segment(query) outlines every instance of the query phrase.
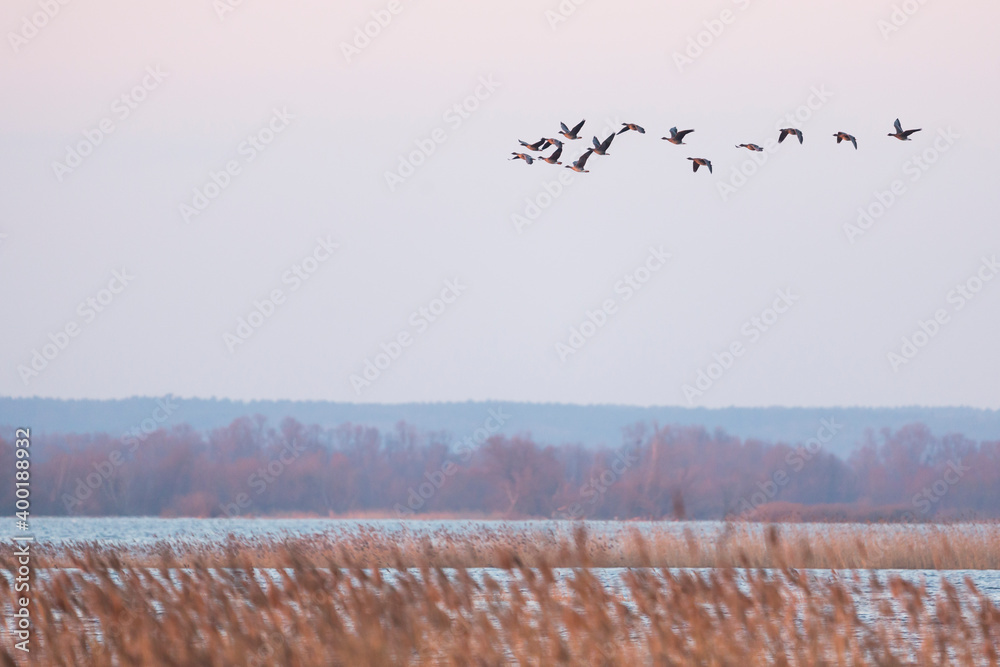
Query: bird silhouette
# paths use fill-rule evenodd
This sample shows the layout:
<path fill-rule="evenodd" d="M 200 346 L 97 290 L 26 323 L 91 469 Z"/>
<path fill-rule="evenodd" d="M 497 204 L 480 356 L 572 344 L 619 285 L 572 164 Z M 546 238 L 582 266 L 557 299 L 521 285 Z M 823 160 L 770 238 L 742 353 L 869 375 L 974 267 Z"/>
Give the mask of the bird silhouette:
<path fill-rule="evenodd" d="M 633 123 L 622 123 L 623 127 L 617 134 L 621 134 L 629 130 L 637 131 L 638 133 L 643 134 L 645 133 L 645 129 L 638 125 Z"/>
<path fill-rule="evenodd" d="M 789 134 L 793 134 L 798 137 L 800 144 L 803 143 L 803 136 L 801 131 L 797 129 L 793 128 L 786 128 L 780 130 L 778 142 L 782 143 Z"/>
<path fill-rule="evenodd" d="M 589 170 L 585 169 L 586 162 L 594 151 L 593 149 L 589 149 L 571 165 L 564 166 L 577 172 L 589 173 Z"/>
<path fill-rule="evenodd" d="M 693 132 L 693 129 L 686 130 L 678 132 L 676 126 L 670 129 L 671 137 L 662 137 L 663 140 L 666 140 L 676 145 L 680 145 L 684 143 L 683 140 L 686 135 Z"/>
<path fill-rule="evenodd" d="M 561 145 L 553 153 L 548 156 L 540 156 L 536 159 L 546 162 L 550 164 L 560 165 L 562 164 L 559 160 L 562 154 L 563 149 Z"/>
<path fill-rule="evenodd" d="M 560 122 L 561 130 L 560 134 L 561 134 L 568 139 L 573 140 L 581 138 L 578 134 L 586 121 L 584 119 L 571 130 L 567 126 L 565 123 Z"/>
<path fill-rule="evenodd" d="M 540 151 L 545 149 L 549 143 L 548 139 L 544 138 L 533 144 L 530 144 L 522 140 L 519 140 L 519 143 L 530 150 L 535 151 Z"/>
<path fill-rule="evenodd" d="M 690 159 L 693 163 L 693 171 L 697 172 L 700 166 L 706 166 L 712 174 L 712 164 L 709 160 L 702 158 L 692 158 L 690 157 L 686 159 Z"/>
<path fill-rule="evenodd" d="M 844 141 L 850 141 L 854 146 L 857 150 L 857 142 L 854 136 L 851 135 L 844 132 L 839 132 L 833 135 L 833 136 L 837 138 L 837 142 L 838 144 Z"/>
<path fill-rule="evenodd" d="M 902 141 L 910 141 L 910 137 L 913 133 L 921 131 L 921 128 L 903 131 L 899 118 L 897 118 L 894 123 L 895 133 L 889 133 L 888 136 L 897 138 Z"/>
<path fill-rule="evenodd" d="M 613 131 L 612 133 L 604 142 L 600 142 L 597 137 L 593 137 L 594 152 L 599 155 L 609 155 L 607 151 L 616 135 Z"/>

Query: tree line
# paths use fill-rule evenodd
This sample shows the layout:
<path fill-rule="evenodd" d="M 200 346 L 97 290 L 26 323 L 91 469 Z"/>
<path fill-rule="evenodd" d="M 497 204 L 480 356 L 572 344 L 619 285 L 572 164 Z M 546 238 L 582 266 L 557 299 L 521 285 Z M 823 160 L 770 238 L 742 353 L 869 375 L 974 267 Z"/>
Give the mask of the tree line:
<path fill-rule="evenodd" d="M 154 516 L 383 515 L 402 518 L 429 516 L 590 519 L 671 519 L 941 520 L 1000 517 L 1000 440 L 976 442 L 957 434 L 936 436 L 922 423 L 868 433 L 845 459 L 826 451 L 826 443 L 836 436 L 837 423 L 822 419 L 815 436 L 795 445 L 742 439 L 697 427 L 638 424 L 624 432 L 621 446 L 604 448 L 536 443 L 529 434 L 493 436 L 458 444 L 446 433 L 424 433 L 402 422 L 391 430 L 348 424 L 333 428 L 304 425 L 290 418 L 273 427 L 261 416 L 239 418 L 226 427 L 202 431 L 183 425 L 160 429 L 140 439 L 102 434 L 48 434 L 33 437 L 31 462 L 32 514 L 66 516 Z M 13 439 L 0 436 L 0 469 L 14 470 Z M 6 506 L 14 506 L 14 485 L 3 484 L 0 493 Z"/>

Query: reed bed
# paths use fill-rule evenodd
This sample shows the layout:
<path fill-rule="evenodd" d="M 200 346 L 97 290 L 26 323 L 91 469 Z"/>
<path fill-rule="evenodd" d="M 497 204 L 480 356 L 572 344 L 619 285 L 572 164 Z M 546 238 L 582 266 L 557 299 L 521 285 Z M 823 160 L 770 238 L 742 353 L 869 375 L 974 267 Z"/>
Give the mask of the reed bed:
<path fill-rule="evenodd" d="M 732 554 L 736 562 L 758 559 L 769 564 L 685 571 L 657 565 L 657 542 L 633 532 L 624 548 L 632 564 L 611 583 L 591 556 L 614 546 L 581 528 L 547 551 L 521 543 L 480 554 L 498 569 L 441 565 L 449 554 L 470 558 L 476 548 L 456 542 L 438 550 L 428 540 L 416 545 L 354 544 L 322 549 L 306 540 L 272 544 L 265 554 L 231 541 L 213 559 L 198 551 L 181 568 L 174 555 L 161 551 L 159 563 L 127 563 L 114 551 L 89 545 L 72 547 L 71 566 L 41 570 L 32 582 L 34 642 L 30 665 L 92 665 L 532 665 L 998 665 L 1000 607 L 967 578 L 956 586 L 943 579 L 937 589 L 898 574 L 804 572 L 785 559 L 802 548 L 775 526 L 749 531 L 761 541 L 759 554 Z M 0 664 L 20 664 L 9 633 L 0 631 Z M 6 614 L 15 595 L 7 577 L 0 577 L 0 609 Z M 690 559 L 703 557 L 691 532 L 670 548 L 688 548 Z M 812 558 L 843 559 L 841 552 L 824 555 L 825 542 L 812 546 Z M 739 550 L 731 534 L 717 550 Z M 279 568 L 262 568 L 260 555 L 281 563 Z M 370 566 L 375 555 L 390 561 L 383 569 Z"/>
<path fill-rule="evenodd" d="M 718 529 L 701 529 L 681 524 L 646 524 L 641 532 L 628 523 L 590 524 L 584 544 L 576 545 L 573 524 L 507 525 L 476 528 L 406 528 L 390 531 L 376 525 L 363 525 L 311 535 L 248 538 L 231 535 L 217 543 L 165 541 L 142 545 L 121 545 L 82 542 L 35 546 L 37 567 L 80 567 L 80 554 L 96 554 L 126 566 L 184 567 L 197 563 L 212 567 L 230 567 L 249 560 L 257 567 L 285 567 L 290 550 L 315 566 L 359 564 L 364 567 L 497 567 L 509 556 L 528 566 L 579 567 L 585 562 L 594 567 L 667 567 L 690 568 L 748 567 L 774 568 L 784 564 L 798 568 L 845 569 L 1000 570 L 1000 522 L 953 525 L 849 524 L 781 524 L 729 523 Z M 780 530 L 781 554 L 767 544 L 766 535 L 771 530 Z M 11 547 L 0 545 L 0 566 L 7 568 Z"/>

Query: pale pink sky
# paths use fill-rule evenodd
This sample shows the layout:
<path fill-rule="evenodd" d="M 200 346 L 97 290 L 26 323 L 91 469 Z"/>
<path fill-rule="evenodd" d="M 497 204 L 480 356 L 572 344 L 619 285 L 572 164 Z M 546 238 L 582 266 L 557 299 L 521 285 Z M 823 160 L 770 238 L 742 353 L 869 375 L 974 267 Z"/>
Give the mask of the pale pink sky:
<path fill-rule="evenodd" d="M 104 397 L 152 394 L 390 402 L 483 399 L 697 405 L 971 405 L 998 408 L 1000 280 L 991 281 L 960 310 L 948 293 L 999 250 L 997 169 L 1000 47 L 992 33 L 1000 17 L 997 2 L 926 2 L 887 38 L 879 29 L 898 2 L 758 0 L 704 4 L 589 0 L 553 29 L 546 16 L 559 2 L 412 1 L 349 63 L 340 48 L 389 1 L 322 5 L 247 0 L 220 19 L 211 1 L 70 3 L 14 51 L 10 38 L 40 4 L 17 0 L 0 7 L 0 147 L 0 302 L 8 322 L 0 332 L 0 396 Z M 609 121 L 638 122 L 649 132 L 618 136 L 608 157 L 596 156 L 536 222 L 519 233 L 511 219 L 567 169 L 506 161 L 520 139 L 535 141 L 585 117 L 584 139 L 566 147 L 571 161 Z M 736 193 L 719 191 L 752 156 L 733 144 L 774 141 L 776 122 L 808 102 L 814 89 L 831 94 L 803 123 L 804 145 L 784 143 Z M 203 213 L 186 223 L 177 209 L 233 159 L 241 171 Z M 115 130 L 60 183 L 51 166 L 106 117 Z M 910 362 L 894 370 L 887 356 L 941 308 L 950 318 Z M 844 228 L 897 179 L 906 189 L 873 226 L 851 244 Z M 438 127 L 447 140 L 393 192 L 384 177 Z M 225 338 L 275 288 L 288 299 L 232 353 Z M 617 306 L 606 325 L 564 362 L 557 348 L 608 298 Z M 614 289 L 621 276 L 642 266 L 652 245 L 673 256 L 632 299 Z M 689 401 L 683 390 L 735 341 L 747 349 L 704 394 Z M 402 332 L 414 341 L 360 393 L 350 379 Z M 298 290 L 281 277 L 315 249 L 320 235 L 340 246 Z M 770 329 L 753 340 L 742 327 L 772 304 L 779 288 L 801 297 Z M 91 322 L 80 310 L 123 266 L 137 277 Z M 469 287 L 425 330 L 410 319 L 456 277 Z M 276 107 L 295 117 L 251 163 L 240 144 L 270 122 Z M 70 322 L 80 331 L 36 376 L 18 370 Z M 122 120 L 112 106 L 157 66 L 168 75 Z M 694 61 L 679 69 L 674 57 L 720 16 L 730 21 Z M 482 77 L 500 84 L 457 128 L 447 111 L 475 92 Z M 923 130 L 905 144 L 885 136 L 896 117 Z M 681 148 L 659 140 L 672 125 L 697 128 Z M 712 158 L 715 174 L 691 174 L 688 156 Z M 860 150 L 834 143 L 838 129 L 856 134 Z M 923 172 L 909 161 L 927 151 L 938 160 Z M 954 139 L 940 152 L 934 139 L 949 128 Z"/>

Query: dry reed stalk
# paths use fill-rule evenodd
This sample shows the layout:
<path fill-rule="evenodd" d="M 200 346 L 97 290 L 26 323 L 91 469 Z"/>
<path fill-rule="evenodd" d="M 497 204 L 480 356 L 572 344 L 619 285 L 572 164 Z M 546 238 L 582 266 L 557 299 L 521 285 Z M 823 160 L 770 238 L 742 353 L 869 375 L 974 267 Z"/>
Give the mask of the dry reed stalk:
<path fill-rule="evenodd" d="M 807 534 L 786 529 L 735 526 L 713 543 L 693 534 L 623 534 L 619 543 L 578 530 L 570 536 L 549 536 L 537 543 L 520 534 L 505 548 L 502 533 L 389 540 L 371 531 L 357 541 L 305 538 L 284 543 L 231 539 L 214 549 L 161 544 L 144 560 L 94 544 L 46 552 L 51 564 L 63 560 L 68 566 L 42 571 L 33 583 L 35 645 L 31 665 L 490 665 L 513 664 L 570 665 L 996 665 L 1000 633 L 1000 608 L 967 577 L 960 588 L 943 581 L 937 594 L 897 574 L 878 576 L 850 572 L 823 576 L 799 568 L 852 566 L 856 559 L 868 558 L 852 533 Z M 964 537 L 949 529 L 932 530 L 919 537 L 892 536 L 891 549 L 922 544 L 931 550 L 926 554 L 880 553 L 877 562 L 964 562 L 973 546 L 996 545 L 995 530 Z M 6 631 L 0 640 L 0 659 L 8 663 L 18 656 Z M 15 592 L 7 583 L 0 585 L 0 609 L 9 609 Z M 602 565 L 624 563 L 633 568 L 610 580 Z M 672 569 L 677 562 L 687 566 L 723 565 L 709 570 Z M 469 569 L 469 561 L 499 567 L 490 571 Z M 990 564 L 996 552 L 977 556 L 976 563 Z"/>

